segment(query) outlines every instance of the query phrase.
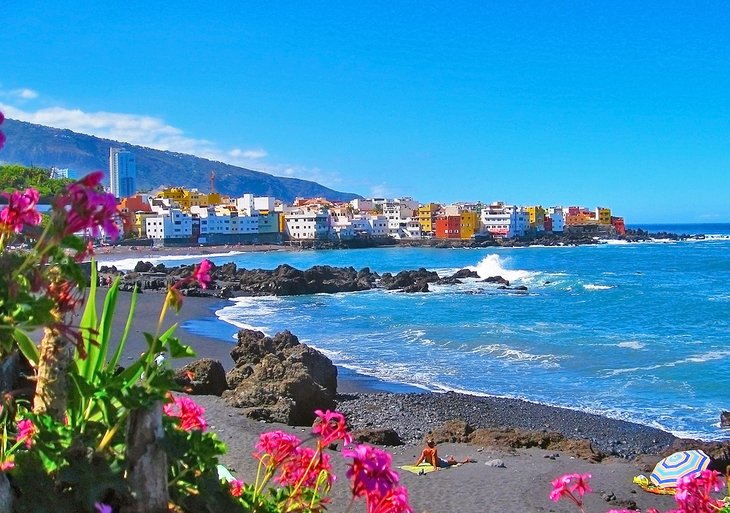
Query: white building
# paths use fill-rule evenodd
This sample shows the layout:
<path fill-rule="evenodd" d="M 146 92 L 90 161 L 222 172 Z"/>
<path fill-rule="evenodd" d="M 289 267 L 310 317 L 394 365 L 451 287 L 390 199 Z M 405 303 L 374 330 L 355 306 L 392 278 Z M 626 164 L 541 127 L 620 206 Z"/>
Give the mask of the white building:
<path fill-rule="evenodd" d="M 397 239 L 418 238 L 420 239 L 422 234 L 421 226 L 417 218 L 410 217 L 406 219 L 388 219 L 388 232 L 389 236 Z"/>
<path fill-rule="evenodd" d="M 417 213 L 418 206 L 416 205 L 415 209 L 407 203 L 401 203 L 397 200 L 392 202 L 389 201 L 383 204 L 383 214 L 389 221 L 399 221 L 408 219 L 414 215 L 414 209 Z"/>
<path fill-rule="evenodd" d="M 494 202 L 481 210 L 481 223 L 485 230 L 494 236 L 509 238 L 524 235 L 529 228 L 529 213 L 524 208 L 512 205 L 507 205 L 501 202 Z"/>
<path fill-rule="evenodd" d="M 364 212 L 368 212 L 374 210 L 374 205 L 372 200 L 368 199 L 357 198 L 349 202 L 355 211 Z"/>
<path fill-rule="evenodd" d="M 371 215 L 367 217 L 367 222 L 370 228 L 370 233 L 372 237 L 388 237 L 388 221 L 386 217 L 381 215 Z"/>
<path fill-rule="evenodd" d="M 145 229 L 148 237 L 154 239 L 162 240 L 167 239 L 178 239 L 191 238 L 193 233 L 192 228 L 192 217 L 178 209 L 169 209 L 158 215 L 149 217 L 145 219 Z"/>
<path fill-rule="evenodd" d="M 254 197 L 254 209 L 259 212 L 272 212 L 275 210 L 276 200 L 274 197 L 268 196 L 262 197 Z"/>
<path fill-rule="evenodd" d="M 287 235 L 294 240 L 304 240 L 325 239 L 329 237 L 330 231 L 330 218 L 329 213 L 323 212 L 307 212 L 299 211 L 285 214 L 285 230 Z"/>
<path fill-rule="evenodd" d="M 234 208 L 229 208 L 225 206 L 218 205 L 207 207 L 191 207 L 190 211 L 194 219 L 198 218 L 200 226 L 200 236 L 205 236 L 211 234 L 254 234 L 259 233 L 258 214 L 250 215 L 245 215 L 245 210 L 239 211 Z"/>
<path fill-rule="evenodd" d="M 264 197 L 256 197 L 251 194 L 244 194 L 243 196 L 229 200 L 229 203 L 235 207 L 239 212 L 244 212 L 248 215 L 253 215 L 262 212 L 274 212 L 276 199 L 268 196 Z"/>

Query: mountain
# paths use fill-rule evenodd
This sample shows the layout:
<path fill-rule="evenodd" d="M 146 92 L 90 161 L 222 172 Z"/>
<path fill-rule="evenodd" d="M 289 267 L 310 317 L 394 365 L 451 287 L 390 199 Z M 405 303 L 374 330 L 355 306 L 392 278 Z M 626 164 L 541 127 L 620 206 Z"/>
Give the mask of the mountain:
<path fill-rule="evenodd" d="M 1 128 L 7 137 L 6 145 L 0 151 L 0 162 L 30 166 L 68 168 L 77 172 L 81 176 L 91 171 L 100 170 L 104 171 L 108 185 L 108 157 L 110 147 L 123 147 L 135 153 L 137 168 L 137 187 L 141 190 L 151 190 L 163 185 L 196 188 L 203 192 L 210 191 L 210 172 L 215 170 L 215 189 L 220 193 L 235 196 L 250 193 L 259 196 L 272 196 L 289 203 L 297 197 L 324 197 L 330 200 L 347 201 L 362 197 L 356 194 L 332 190 L 315 182 L 293 178 L 280 177 L 190 155 L 132 145 L 66 130 L 53 128 L 10 119 L 6 119 Z"/>

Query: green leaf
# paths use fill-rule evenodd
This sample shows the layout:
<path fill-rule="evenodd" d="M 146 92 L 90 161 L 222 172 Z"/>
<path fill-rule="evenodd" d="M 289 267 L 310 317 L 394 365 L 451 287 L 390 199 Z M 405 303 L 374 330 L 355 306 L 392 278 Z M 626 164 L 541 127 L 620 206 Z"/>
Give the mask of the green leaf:
<path fill-rule="evenodd" d="M 191 346 L 182 344 L 179 338 L 175 337 L 170 337 L 167 341 L 169 351 L 172 358 L 187 357 L 194 357 L 195 353 Z"/>
<path fill-rule="evenodd" d="M 21 330 L 16 328 L 13 332 L 13 336 L 21 352 L 25 357 L 33 366 L 37 366 L 39 361 L 40 357 L 37 345 L 30 339 L 26 333 Z"/>
<path fill-rule="evenodd" d="M 136 285 L 131 296 L 130 308 L 124 330 L 121 338 L 117 346 L 117 348 L 113 356 L 108 363 L 108 368 L 112 370 L 117 366 L 121 358 L 128 335 L 131 328 L 137 301 L 137 288 Z M 118 276 L 115 280 L 113 287 L 118 288 L 120 279 Z"/>
<path fill-rule="evenodd" d="M 92 375 L 96 374 L 105 368 L 109 345 L 110 345 L 111 329 L 113 322 L 117 299 L 119 282 L 117 279 L 107 292 L 101 317 L 99 321 L 98 358 L 93 364 Z M 91 287 L 95 287 L 96 277 L 95 269 L 91 278 L 94 283 Z"/>
<path fill-rule="evenodd" d="M 87 380 L 91 379 L 93 370 L 99 357 L 99 348 L 98 343 L 93 343 L 93 334 L 96 330 L 97 326 L 96 301 L 96 279 L 97 275 L 96 270 L 96 266 L 92 264 L 91 285 L 85 308 L 80 322 L 80 326 L 84 344 L 87 354 L 87 359 L 81 360 L 76 356 L 79 371 Z"/>
<path fill-rule="evenodd" d="M 128 388 L 132 385 L 138 381 L 142 374 L 143 370 L 143 365 L 141 359 L 136 361 L 130 366 L 125 369 L 116 378 L 123 382 L 122 388 Z"/>

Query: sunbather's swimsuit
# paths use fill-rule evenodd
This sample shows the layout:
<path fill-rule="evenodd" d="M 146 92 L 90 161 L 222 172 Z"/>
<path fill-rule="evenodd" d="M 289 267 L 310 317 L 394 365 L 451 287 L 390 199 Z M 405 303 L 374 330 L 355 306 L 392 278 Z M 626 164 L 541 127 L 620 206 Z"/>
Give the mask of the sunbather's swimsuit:
<path fill-rule="evenodd" d="M 438 460 L 438 466 L 441 468 L 445 468 L 450 466 L 450 465 L 447 460 L 444 459 L 439 457 Z"/>

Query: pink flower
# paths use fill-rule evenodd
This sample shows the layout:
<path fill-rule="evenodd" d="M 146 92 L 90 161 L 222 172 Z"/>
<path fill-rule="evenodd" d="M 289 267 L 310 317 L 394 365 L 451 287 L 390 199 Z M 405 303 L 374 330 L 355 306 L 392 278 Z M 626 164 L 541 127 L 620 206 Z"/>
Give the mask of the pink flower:
<path fill-rule="evenodd" d="M 8 206 L 0 212 L 0 223 L 3 231 L 20 233 L 26 223 L 33 226 L 41 223 L 41 214 L 36 210 L 36 206 L 39 200 L 39 194 L 37 190 L 28 187 L 25 192 L 15 191 L 11 194 L 3 192 L 2 196 L 8 199 Z"/>
<path fill-rule="evenodd" d="M 24 442 L 27 448 L 31 448 L 33 443 L 33 438 L 37 432 L 37 429 L 33 423 L 30 419 L 22 419 L 17 424 L 18 431 L 17 432 L 17 442 Z"/>
<path fill-rule="evenodd" d="M 189 398 L 185 397 L 173 397 L 173 402 L 165 404 L 163 408 L 164 413 L 171 417 L 176 417 L 180 418 L 180 426 L 184 431 L 189 432 L 193 430 L 198 430 L 205 431 L 207 428 L 207 423 L 204 418 L 204 409 Z"/>
<path fill-rule="evenodd" d="M 549 495 L 549 497 L 552 501 L 557 502 L 564 496 L 571 494 L 569 490 L 568 485 L 570 481 L 570 475 L 565 475 L 556 479 L 551 483 L 553 488 Z"/>
<path fill-rule="evenodd" d="M 677 491 L 675 495 L 675 501 L 679 507 L 679 511 L 695 513 L 713 513 L 723 506 L 723 502 L 710 496 L 712 491 L 719 491 L 722 484 L 718 472 L 709 470 L 705 470 L 698 474 L 685 476 L 680 479 L 677 484 Z"/>
<path fill-rule="evenodd" d="M 244 483 L 242 480 L 234 479 L 229 482 L 230 492 L 232 496 L 236 497 L 240 497 L 243 492 Z"/>
<path fill-rule="evenodd" d="M 64 193 L 57 200 L 55 206 L 60 216 L 58 220 L 62 233 L 62 237 L 84 230 L 89 230 L 93 236 L 98 236 L 101 230 L 113 240 L 119 237 L 119 229 L 117 222 L 119 216 L 114 196 L 99 190 L 103 174 L 100 170 L 89 174 L 80 180 L 69 185 Z"/>
<path fill-rule="evenodd" d="M 110 505 L 98 502 L 95 502 L 94 506 L 95 506 L 96 511 L 99 513 L 112 513 L 112 508 Z"/>
<path fill-rule="evenodd" d="M 294 453 L 295 449 L 301 445 L 301 440 L 294 435 L 281 431 L 274 431 L 261 434 L 253 456 L 260 460 L 267 454 L 271 459 L 270 465 L 277 466 Z"/>
<path fill-rule="evenodd" d="M 301 486 L 314 488 L 320 480 L 320 476 L 324 476 L 325 480 L 329 486 L 334 482 L 334 476 L 331 471 L 330 458 L 328 454 L 322 453 L 311 448 L 300 445 L 294 450 L 290 456 L 281 463 L 280 467 L 280 473 L 276 480 L 279 483 L 284 486 Z"/>
<path fill-rule="evenodd" d="M 320 442 L 322 446 L 326 446 L 338 440 L 342 440 L 345 446 L 350 445 L 352 441 L 352 437 L 347 428 L 344 416 L 338 412 L 316 410 L 315 413 L 318 417 L 312 429 L 313 434 L 318 434 L 321 438 Z"/>
<path fill-rule="evenodd" d="M 588 483 L 589 479 L 592 477 L 591 474 L 587 473 L 582 475 L 578 474 L 573 474 L 573 480 L 571 486 L 571 491 L 577 492 L 579 496 L 583 497 L 587 493 L 592 491 Z"/>
<path fill-rule="evenodd" d="M 587 481 L 591 478 L 591 474 L 579 474 L 576 473 L 564 475 L 558 478 L 551 483 L 553 488 L 548 497 L 555 502 L 558 502 L 561 498 L 566 497 L 579 507 L 582 507 L 582 497 L 587 493 L 592 491 Z"/>
<path fill-rule="evenodd" d="M 344 457 L 354 459 L 346 473 L 351 482 L 353 495 L 357 497 L 366 496 L 369 503 L 373 498 L 382 499 L 399 481 L 399 475 L 391 469 L 391 457 L 389 453 L 368 445 L 364 444 L 357 446 L 353 449 L 346 449 L 342 451 Z"/>
<path fill-rule="evenodd" d="M 13 460 L 9 459 L 6 460 L 0 463 L 0 472 L 5 472 L 14 468 L 15 464 Z"/>
<path fill-rule="evenodd" d="M 193 270 L 192 279 L 198 282 L 201 288 L 206 289 L 211 280 L 209 272 L 211 268 L 212 264 L 209 260 L 205 259 Z"/>
<path fill-rule="evenodd" d="M 391 490 L 383 497 L 378 501 L 368 502 L 367 513 L 411 513 L 412 511 L 408 501 L 408 490 L 404 487 L 400 486 Z"/>

